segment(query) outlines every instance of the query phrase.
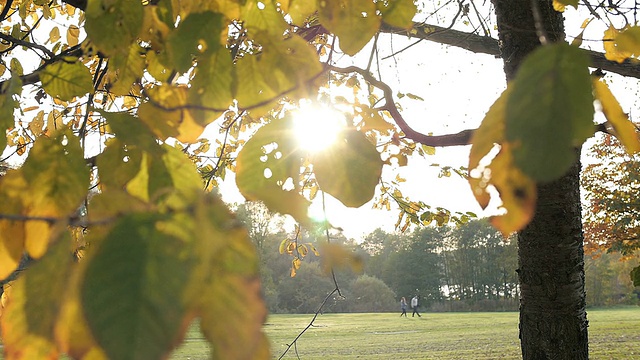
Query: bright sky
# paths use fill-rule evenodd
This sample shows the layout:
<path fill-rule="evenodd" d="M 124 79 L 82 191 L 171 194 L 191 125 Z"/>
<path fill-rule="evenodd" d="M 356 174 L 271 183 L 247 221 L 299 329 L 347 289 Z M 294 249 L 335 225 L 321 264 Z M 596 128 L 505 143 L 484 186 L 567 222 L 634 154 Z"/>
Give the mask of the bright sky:
<path fill-rule="evenodd" d="M 390 59 L 383 61 L 383 78 L 396 92 L 416 94 L 425 100 L 412 100 L 407 97 L 397 100 L 403 108 L 402 114 L 414 129 L 421 132 L 439 134 L 453 133 L 466 129 L 477 128 L 485 113 L 505 87 L 505 83 L 501 60 L 487 55 L 477 54 L 428 42 L 423 42 Z M 469 147 L 438 148 L 435 155 L 424 158 L 415 157 L 399 172 L 406 180 L 401 190 L 413 200 L 420 200 L 434 207 L 443 207 L 453 211 L 471 211 L 482 217 L 482 211 L 475 201 L 466 180 L 454 175 L 449 178 L 438 178 L 439 168 L 431 164 L 447 165 L 457 168 L 467 165 Z M 327 217 L 330 223 L 344 230 L 344 235 L 357 240 L 379 227 L 391 232 L 397 220 L 397 211 L 373 210 L 370 202 L 357 209 L 348 208 L 327 194 L 326 199 Z M 240 198 L 234 184 L 229 181 L 221 186 L 221 192 L 225 201 L 238 202 Z M 393 39 L 394 50 L 405 47 L 399 36 Z M 312 211 L 321 213 L 322 205 L 318 199 L 312 206 Z M 367 59 L 356 61 L 356 65 L 365 67 Z"/>
<path fill-rule="evenodd" d="M 478 127 L 486 112 L 506 86 L 504 76 L 502 60 L 488 55 L 473 53 L 453 47 L 447 47 L 431 42 L 423 41 L 391 59 L 383 60 L 381 69 L 383 80 L 396 92 L 410 93 L 420 96 L 424 101 L 411 100 L 407 97 L 396 99 L 403 109 L 402 114 L 414 129 L 424 133 L 445 134 Z M 409 165 L 399 172 L 407 181 L 402 188 L 403 193 L 413 200 L 420 200 L 434 207 L 440 206 L 453 211 L 472 211 L 481 217 L 493 214 L 497 211 L 497 202 L 493 201 L 486 211 L 482 211 L 474 199 L 467 182 L 455 175 L 449 178 L 438 178 L 439 169 L 431 164 L 449 165 L 455 168 L 467 165 L 470 146 L 436 149 L 436 155 L 423 159 L 417 157 L 410 159 Z M 326 199 L 327 217 L 331 224 L 344 230 L 344 236 L 358 240 L 379 227 L 392 232 L 397 219 L 397 211 L 373 210 L 370 202 L 357 209 L 347 208 L 327 194 Z M 613 93 L 617 94 L 624 109 L 635 118 L 639 112 L 638 81 L 634 79 L 622 79 L 618 76 L 611 85 Z M 585 33 L 585 45 L 602 52 L 601 38 L 605 28 L 603 24 L 591 23 Z M 392 44 L 394 50 L 380 46 L 380 58 L 404 47 L 415 40 L 404 42 L 402 37 L 396 35 L 391 43 L 386 35 L 380 37 L 379 44 Z M 580 26 L 586 16 L 581 17 L 575 13 L 567 13 L 566 29 L 570 40 L 580 32 Z M 238 194 L 233 183 L 225 183 L 222 188 L 223 197 L 228 201 L 238 201 Z M 363 59 L 356 59 L 354 64 L 366 68 L 369 50 L 365 48 Z M 312 205 L 313 212 L 321 212 L 322 206 L 319 200 Z"/>

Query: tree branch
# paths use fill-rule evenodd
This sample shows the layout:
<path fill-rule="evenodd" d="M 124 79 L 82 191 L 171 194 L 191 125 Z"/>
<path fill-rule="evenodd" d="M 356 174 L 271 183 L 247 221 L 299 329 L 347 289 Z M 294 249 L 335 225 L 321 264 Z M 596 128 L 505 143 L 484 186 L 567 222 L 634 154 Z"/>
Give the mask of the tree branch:
<path fill-rule="evenodd" d="M 385 24 L 381 26 L 380 31 L 385 33 L 396 34 L 408 37 L 412 37 L 457 47 L 476 53 L 488 54 L 498 57 L 501 55 L 498 40 L 490 37 L 465 32 L 422 23 L 414 23 L 414 27 L 409 30 Z M 636 78 L 640 78 L 640 65 L 629 59 L 625 60 L 623 63 L 607 60 L 604 54 L 590 50 L 583 49 L 581 50 L 590 57 L 593 67 L 624 76 Z"/>
<path fill-rule="evenodd" d="M 378 110 L 387 110 L 395 122 L 403 132 L 406 137 L 414 141 L 428 146 L 439 147 L 458 146 L 470 144 L 470 140 L 472 135 L 475 130 L 465 130 L 455 134 L 439 135 L 426 135 L 418 132 L 409 126 L 397 108 L 394 101 L 392 89 L 385 83 L 377 79 L 370 73 L 363 69 L 354 66 L 350 66 L 345 68 L 341 68 L 333 66 L 328 66 L 328 70 L 345 74 L 356 73 L 363 77 L 368 83 L 383 91 L 385 101 L 385 105 Z"/>

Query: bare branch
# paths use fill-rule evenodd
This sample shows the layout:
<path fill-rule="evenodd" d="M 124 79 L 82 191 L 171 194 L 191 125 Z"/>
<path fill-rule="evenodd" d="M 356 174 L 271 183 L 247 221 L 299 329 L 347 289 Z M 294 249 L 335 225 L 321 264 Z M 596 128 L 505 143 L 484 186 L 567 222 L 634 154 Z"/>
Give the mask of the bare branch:
<path fill-rule="evenodd" d="M 464 49 L 476 53 L 481 53 L 500 57 L 500 47 L 497 39 L 489 37 L 441 27 L 434 25 L 419 23 L 415 23 L 413 28 L 409 30 L 385 24 L 380 28 L 381 32 L 400 35 L 412 38 L 417 38 L 452 46 Z M 590 50 L 581 49 L 590 57 L 593 67 L 597 68 L 623 76 L 631 77 L 640 79 L 640 65 L 635 61 L 628 59 L 621 63 L 613 61 L 607 60 L 603 53 Z"/>
<path fill-rule="evenodd" d="M 402 115 L 396 107 L 392 89 L 385 83 L 377 79 L 365 70 L 354 66 L 350 66 L 345 68 L 341 68 L 333 66 L 328 66 L 329 70 L 343 74 L 356 73 L 362 76 L 369 83 L 382 91 L 385 99 L 385 105 L 379 109 L 388 111 L 396 123 L 408 138 L 416 142 L 429 146 L 437 147 L 458 146 L 470 144 L 471 136 L 475 130 L 465 130 L 455 134 L 439 135 L 426 135 L 418 132 L 411 128 L 405 120 Z"/>

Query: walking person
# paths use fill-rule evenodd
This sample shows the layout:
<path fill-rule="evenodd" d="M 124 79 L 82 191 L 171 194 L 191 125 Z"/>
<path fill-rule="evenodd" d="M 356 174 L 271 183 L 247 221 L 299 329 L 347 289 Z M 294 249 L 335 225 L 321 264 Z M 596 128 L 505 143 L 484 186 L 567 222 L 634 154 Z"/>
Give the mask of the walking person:
<path fill-rule="evenodd" d="M 414 317 L 417 313 L 418 317 L 422 317 L 421 316 L 418 311 L 418 305 L 419 307 L 418 299 L 418 295 L 415 295 L 411 300 L 411 306 L 413 310 L 412 317 Z"/>
<path fill-rule="evenodd" d="M 402 312 L 400 316 L 401 318 L 404 314 L 405 317 L 407 317 L 407 311 L 406 313 L 407 307 L 407 302 L 405 298 L 406 297 L 402 297 L 400 301 L 401 308 Z"/>

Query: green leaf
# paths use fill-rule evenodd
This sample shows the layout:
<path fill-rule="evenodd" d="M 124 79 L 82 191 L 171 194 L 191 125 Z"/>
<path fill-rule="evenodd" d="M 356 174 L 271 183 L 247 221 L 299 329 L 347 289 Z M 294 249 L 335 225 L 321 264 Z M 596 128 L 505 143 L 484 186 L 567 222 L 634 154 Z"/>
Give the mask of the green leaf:
<path fill-rule="evenodd" d="M 523 63 L 511 85 L 512 91 L 507 100 L 506 113 L 506 139 L 514 145 L 513 152 L 515 164 L 527 175 L 538 181 L 550 181 L 563 175 L 575 160 L 576 154 L 574 149 L 594 133 L 594 127 L 592 119 L 594 110 L 590 76 L 588 69 L 588 59 L 578 48 L 563 43 L 542 47 L 532 53 Z"/>
<path fill-rule="evenodd" d="M 65 101 L 69 101 L 78 96 L 82 96 L 93 91 L 93 84 L 90 71 L 81 62 L 77 61 L 70 63 L 63 61 L 59 61 L 45 67 L 40 74 L 40 79 L 45 90 L 50 96 L 58 98 Z"/>
<path fill-rule="evenodd" d="M 181 226 L 192 231 L 196 240 L 194 253 L 199 259 L 185 295 L 201 318 L 200 326 L 205 336 L 213 344 L 212 359 L 269 359 L 269 344 L 262 330 L 267 313 L 265 304 L 262 298 L 259 279 L 259 264 L 256 250 L 245 228 L 241 227 L 219 198 L 209 195 L 196 205 L 191 226 Z"/>
<path fill-rule="evenodd" d="M 106 119 L 109 126 L 113 131 L 121 142 L 127 146 L 138 148 L 150 153 L 155 154 L 161 152 L 160 147 L 156 140 L 154 135 L 144 123 L 139 119 L 125 112 L 111 113 L 103 111 L 99 113 Z"/>
<path fill-rule="evenodd" d="M 301 0 L 291 0 L 288 9 L 288 13 L 292 20 L 293 24 L 298 25 L 303 25 L 305 20 L 316 12 L 317 8 L 317 4 L 315 1 Z"/>
<path fill-rule="evenodd" d="M 411 28 L 413 25 L 413 18 L 417 12 L 417 8 L 413 0 L 391 0 L 387 1 L 380 1 L 376 3 L 381 8 L 382 16 L 382 21 L 390 25 L 405 28 Z"/>
<path fill-rule="evenodd" d="M 375 192 L 375 188 L 379 181 L 383 163 L 377 150 L 361 132 L 350 129 L 342 132 L 339 138 L 333 146 L 318 154 L 313 159 L 314 171 L 320 189 L 332 195 L 348 207 L 359 207 L 371 200 Z"/>
<path fill-rule="evenodd" d="M 129 52 L 119 52 L 113 55 L 109 60 L 109 72 L 117 73 L 117 77 L 109 91 L 117 95 L 127 95 L 131 90 L 131 86 L 143 76 L 145 65 L 144 53 L 145 51 L 139 44 L 134 44 L 129 47 Z"/>
<path fill-rule="evenodd" d="M 281 37 L 289 27 L 287 23 L 279 12 L 274 1 L 264 1 L 248 0 L 243 7 L 242 17 L 245 27 L 251 32 L 255 31 L 262 32 L 269 32 L 272 36 Z"/>
<path fill-rule="evenodd" d="M 271 100 L 275 101 L 288 92 L 294 89 L 310 79 L 318 75 L 322 70 L 316 51 L 300 37 L 292 37 L 284 41 L 276 41 L 267 33 L 262 32 L 255 35 L 256 40 L 265 48 L 259 56 L 246 56 L 238 61 L 236 68 L 237 80 L 237 88 L 235 96 L 241 106 L 245 108 L 255 106 Z"/>
<path fill-rule="evenodd" d="M 116 189 L 123 188 L 137 174 L 140 169 L 142 158 L 142 152 L 138 149 L 125 146 L 116 138 L 107 141 L 107 147 L 97 158 L 97 164 L 101 186 L 116 188 Z"/>
<path fill-rule="evenodd" d="M 96 340 L 111 359 L 158 359 L 167 357 L 169 352 L 176 344 L 180 336 L 186 313 L 183 295 L 191 266 L 188 257 L 184 256 L 184 243 L 172 235 L 162 231 L 162 223 L 167 217 L 150 214 L 135 214 L 122 218 L 96 247 L 95 252 L 90 255 L 80 290 L 82 304 L 87 321 Z"/>
<path fill-rule="evenodd" d="M 222 21 L 222 15 L 208 11 L 200 13 L 193 13 L 186 17 L 179 25 L 177 29 L 170 33 L 167 40 L 168 51 L 173 65 L 178 72 L 186 72 L 193 64 L 193 57 L 205 53 L 215 53 L 220 47 L 220 35 L 225 25 Z"/>
<path fill-rule="evenodd" d="M 633 283 L 633 286 L 638 287 L 640 286 L 640 266 L 633 268 L 632 271 L 630 273 L 631 279 Z"/>
<path fill-rule="evenodd" d="M 235 75 L 231 55 L 229 51 L 225 48 L 220 48 L 215 53 L 209 54 L 198 61 L 197 67 L 187 95 L 188 102 L 211 110 L 202 110 L 192 109 L 191 113 L 199 124 L 208 124 L 219 116 L 224 110 L 228 109 L 234 98 L 232 91 Z"/>
<path fill-rule="evenodd" d="M 271 209 L 277 212 L 290 214 L 298 221 L 304 224 L 310 223 L 307 214 L 309 202 L 297 192 L 298 181 L 301 164 L 301 158 L 295 138 L 292 132 L 293 126 L 291 116 L 283 119 L 277 119 L 259 129 L 247 142 L 239 153 L 236 162 L 236 183 L 243 196 L 248 200 L 260 200 Z M 294 188 L 291 190 L 285 190 L 285 184 L 289 184 Z"/>
<path fill-rule="evenodd" d="M 100 51 L 108 55 L 113 55 L 120 52 L 127 53 L 131 44 L 133 43 L 142 29 L 144 14 L 143 6 L 141 1 L 133 0 L 88 0 L 87 7 L 85 13 L 86 16 L 85 29 L 90 40 L 98 47 Z"/>
<path fill-rule="evenodd" d="M 6 131 L 14 127 L 15 125 L 14 110 L 19 107 L 19 102 L 14 99 L 14 96 L 19 95 L 22 90 L 22 82 L 19 76 L 12 73 L 11 78 L 3 83 L 4 87 L 0 92 L 0 152 L 5 150 L 7 143 Z"/>
<path fill-rule="evenodd" d="M 324 0 L 318 2 L 319 18 L 322 25 L 337 36 L 339 40 L 339 47 L 347 54 L 353 56 L 367 44 L 379 29 L 381 22 L 381 18 L 377 14 L 376 6 L 372 0 Z"/>

